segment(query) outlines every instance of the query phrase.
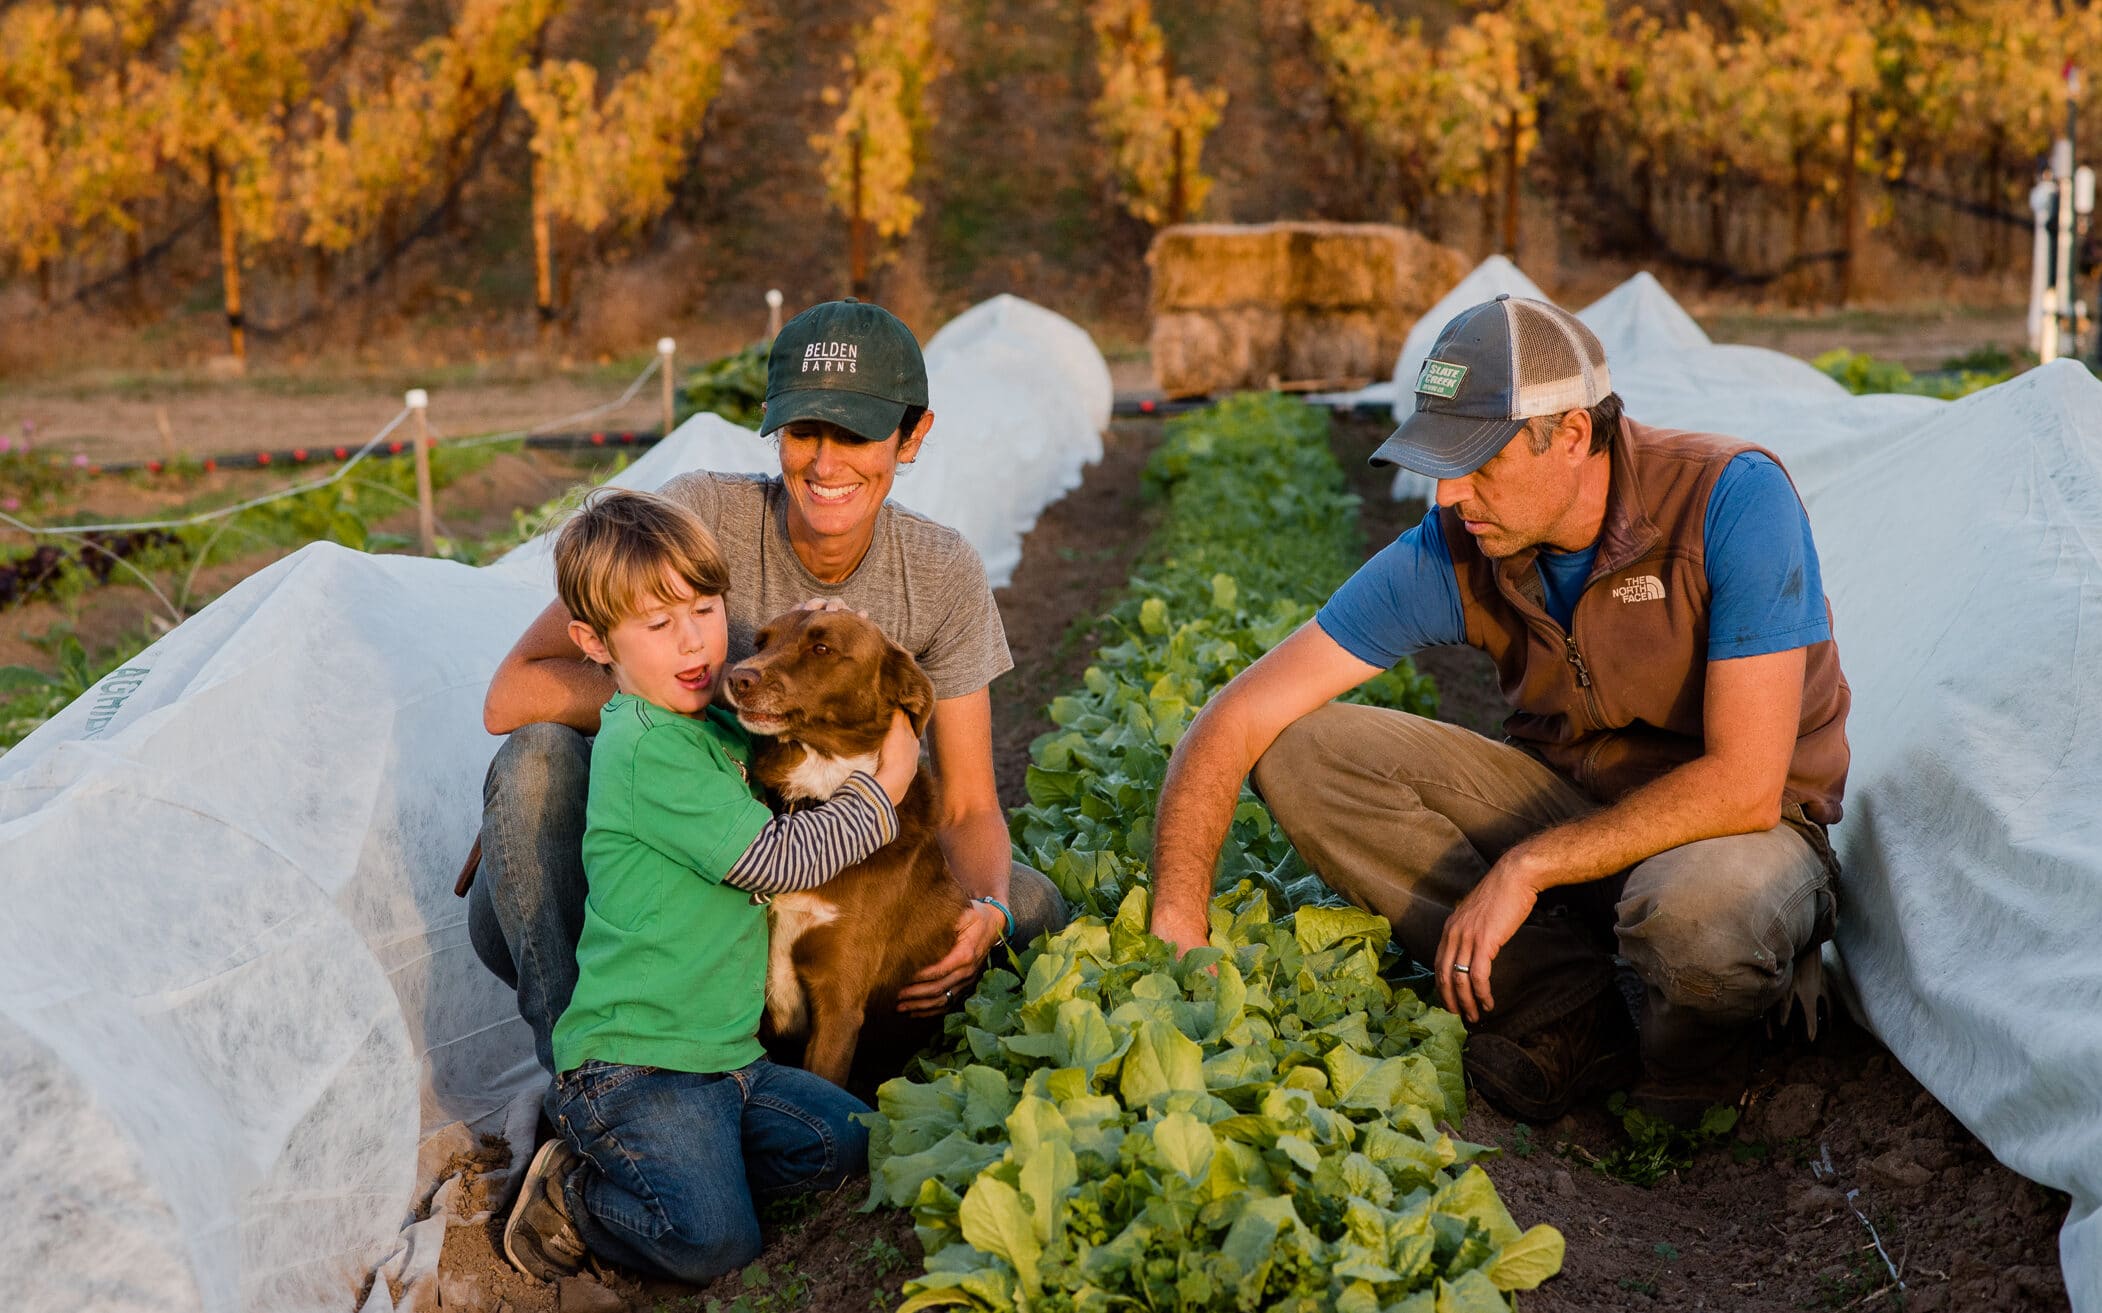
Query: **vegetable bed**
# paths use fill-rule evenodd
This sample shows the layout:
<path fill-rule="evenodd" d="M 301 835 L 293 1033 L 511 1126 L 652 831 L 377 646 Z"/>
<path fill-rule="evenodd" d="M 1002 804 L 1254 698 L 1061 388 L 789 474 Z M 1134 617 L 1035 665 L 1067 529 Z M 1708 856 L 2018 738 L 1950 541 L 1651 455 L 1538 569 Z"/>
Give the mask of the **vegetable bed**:
<path fill-rule="evenodd" d="M 910 1207 L 928 1266 L 906 1285 L 905 1310 L 949 1306 L 993 1310 L 1278 1308 L 1435 1311 L 1499 1309 L 1561 1268 L 1563 1238 L 1548 1226 L 1520 1231 L 1475 1160 L 1492 1151 L 1449 1135 L 1463 1113 L 1460 1022 L 1387 979 L 1396 967 L 1384 919 L 1337 904 L 1292 852 L 1258 801 L 1244 795 L 1220 864 L 1210 946 L 1181 958 L 1146 932 L 1151 818 L 1169 751 L 1208 694 L 1299 625 L 1356 564 L 1352 499 L 1327 445 L 1325 416 L 1281 397 L 1244 397 L 1175 422 L 1147 474 L 1169 503 L 1148 561 L 1111 617 L 1125 637 L 1099 651 L 1081 689 L 1051 704 L 1057 730 L 1036 742 L 1027 805 L 1012 820 L 1018 851 L 1053 877 L 1084 916 L 987 977 L 920 1074 L 883 1085 L 873 1132 L 871 1206 Z M 1435 692 L 1405 664 L 1358 692 L 1365 699 L 1427 713 Z"/>

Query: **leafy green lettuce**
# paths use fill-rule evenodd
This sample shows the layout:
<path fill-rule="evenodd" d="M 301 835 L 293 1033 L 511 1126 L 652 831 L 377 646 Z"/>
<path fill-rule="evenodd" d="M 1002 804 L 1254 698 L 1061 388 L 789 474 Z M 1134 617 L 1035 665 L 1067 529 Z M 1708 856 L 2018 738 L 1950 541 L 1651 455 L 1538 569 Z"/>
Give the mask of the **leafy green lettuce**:
<path fill-rule="evenodd" d="M 952 1049 L 924 1082 L 902 1078 L 883 1085 L 872 1130 L 872 1204 L 912 1208 L 928 1271 L 908 1284 L 905 1310 L 952 1306 L 991 1310 L 1225 1309 L 1504 1310 L 1506 1291 L 1531 1288 L 1560 1269 L 1563 1240 L 1548 1226 L 1520 1232 L 1475 1161 L 1489 1151 L 1441 1130 L 1461 1117 L 1460 1021 L 1382 980 L 1379 954 L 1389 938 L 1385 920 L 1353 909 L 1306 908 L 1288 925 L 1271 920 L 1266 894 L 1245 882 L 1211 906 L 1211 946 L 1182 957 L 1145 933 L 1147 891 L 1131 890 L 1112 922 L 1084 917 L 1030 953 L 1024 974 L 994 970 L 968 1003 Z"/>

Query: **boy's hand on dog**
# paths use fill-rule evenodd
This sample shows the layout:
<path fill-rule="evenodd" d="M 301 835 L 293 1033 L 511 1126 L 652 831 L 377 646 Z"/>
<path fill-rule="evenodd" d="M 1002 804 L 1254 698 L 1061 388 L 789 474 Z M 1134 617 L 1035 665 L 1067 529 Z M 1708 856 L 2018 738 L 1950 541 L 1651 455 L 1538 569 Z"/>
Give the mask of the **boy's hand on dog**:
<path fill-rule="evenodd" d="M 948 1010 L 957 996 L 973 981 L 1000 938 L 1006 923 L 1005 915 L 990 904 L 974 901 L 968 905 L 957 921 L 957 944 L 941 959 L 922 969 L 898 996 L 898 1010 L 909 1015 L 936 1016 Z"/>
<path fill-rule="evenodd" d="M 894 711 L 889 731 L 879 750 L 879 763 L 874 774 L 876 780 L 890 798 L 894 806 L 902 803 L 919 766 L 920 742 L 904 711 Z"/>

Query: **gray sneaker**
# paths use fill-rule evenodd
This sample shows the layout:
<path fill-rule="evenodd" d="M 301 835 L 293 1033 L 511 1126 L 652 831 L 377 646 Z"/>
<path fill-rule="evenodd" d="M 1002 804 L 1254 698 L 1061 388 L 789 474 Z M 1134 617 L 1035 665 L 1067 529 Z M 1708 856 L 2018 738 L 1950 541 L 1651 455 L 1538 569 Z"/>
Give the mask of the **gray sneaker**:
<path fill-rule="evenodd" d="M 503 1233 L 503 1253 L 515 1269 L 539 1281 L 549 1282 L 578 1272 L 588 1251 L 570 1218 L 562 1185 L 578 1162 L 578 1157 L 559 1136 L 542 1143 L 531 1161 Z"/>

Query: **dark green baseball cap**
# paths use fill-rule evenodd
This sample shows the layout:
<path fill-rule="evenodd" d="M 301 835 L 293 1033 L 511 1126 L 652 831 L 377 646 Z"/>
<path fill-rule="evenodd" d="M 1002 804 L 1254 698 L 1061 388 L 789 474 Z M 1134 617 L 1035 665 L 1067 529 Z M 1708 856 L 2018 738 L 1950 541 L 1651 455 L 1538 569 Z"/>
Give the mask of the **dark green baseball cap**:
<path fill-rule="evenodd" d="M 776 337 L 769 354 L 764 431 L 770 434 L 798 420 L 828 421 L 872 442 L 886 439 L 898 429 L 908 407 L 928 407 L 927 372 L 919 343 L 901 320 L 879 306 L 851 299 L 815 305 L 792 318 Z"/>

